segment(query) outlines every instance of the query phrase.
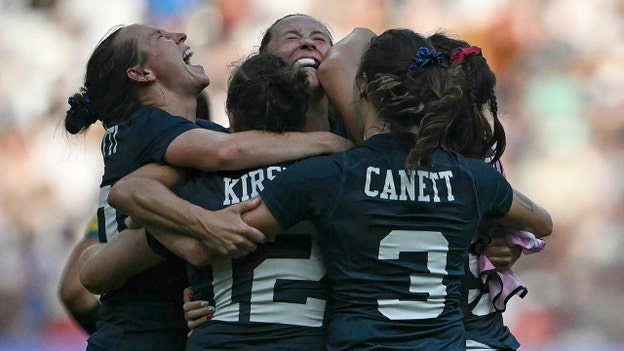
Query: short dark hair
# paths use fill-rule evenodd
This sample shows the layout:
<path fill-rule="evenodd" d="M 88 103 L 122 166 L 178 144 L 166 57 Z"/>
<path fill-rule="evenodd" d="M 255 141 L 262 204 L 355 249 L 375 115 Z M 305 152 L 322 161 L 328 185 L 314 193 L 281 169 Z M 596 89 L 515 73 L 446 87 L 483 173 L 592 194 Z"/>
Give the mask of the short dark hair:
<path fill-rule="evenodd" d="M 264 130 L 276 132 L 301 131 L 305 124 L 309 98 L 307 74 L 303 70 L 295 69 L 280 57 L 270 53 L 254 54 L 244 60 L 233 72 L 229 79 L 226 103 L 226 110 L 235 119 L 238 130 Z"/>

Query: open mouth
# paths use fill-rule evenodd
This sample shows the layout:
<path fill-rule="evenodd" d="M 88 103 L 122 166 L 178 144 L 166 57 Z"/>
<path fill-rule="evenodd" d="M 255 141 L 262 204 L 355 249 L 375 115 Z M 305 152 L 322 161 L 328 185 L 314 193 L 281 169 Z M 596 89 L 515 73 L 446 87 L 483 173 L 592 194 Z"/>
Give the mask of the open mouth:
<path fill-rule="evenodd" d="M 193 51 L 189 48 L 188 49 L 187 48 L 183 54 L 183 60 L 188 66 L 190 63 L 190 59 L 193 55 Z"/>
<path fill-rule="evenodd" d="M 295 67 L 299 68 L 310 67 L 317 69 L 319 64 L 315 59 L 311 58 L 301 58 L 295 62 Z"/>

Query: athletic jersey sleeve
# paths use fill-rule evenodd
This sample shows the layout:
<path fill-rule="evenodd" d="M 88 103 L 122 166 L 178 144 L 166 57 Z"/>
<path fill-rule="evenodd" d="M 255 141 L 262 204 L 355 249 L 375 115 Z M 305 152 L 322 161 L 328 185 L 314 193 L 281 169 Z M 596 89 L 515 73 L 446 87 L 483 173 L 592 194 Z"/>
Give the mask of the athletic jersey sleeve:
<path fill-rule="evenodd" d="M 125 228 L 123 221 L 125 216 L 114 210 L 107 202 L 107 197 L 113 184 L 124 176 L 149 163 L 164 163 L 164 156 L 168 147 L 173 140 L 187 131 L 198 128 L 202 128 L 220 132 L 229 133 L 229 130 L 213 122 L 198 119 L 197 124 L 184 118 L 172 115 L 161 109 L 149 107 L 144 107 L 135 112 L 129 120 L 107 129 L 102 141 L 101 148 L 104 160 L 104 173 L 102 179 L 98 209 L 99 231 L 100 240 L 105 242 Z"/>
<path fill-rule="evenodd" d="M 510 210 L 513 199 L 513 190 L 511 186 L 504 177 L 504 176 L 491 166 L 479 160 L 467 160 L 474 176 L 475 185 L 478 196 L 479 207 L 482 218 L 487 219 L 499 218 L 507 214 Z"/>
<path fill-rule="evenodd" d="M 102 186 L 111 185 L 124 176 L 144 165 L 153 162 L 162 163 L 167 148 L 174 139 L 185 132 L 200 127 L 200 126 L 184 118 L 172 115 L 163 110 L 155 108 L 143 108 L 133 114 L 129 120 L 107 129 L 102 141 L 101 148 L 105 165 Z"/>
<path fill-rule="evenodd" d="M 341 169 L 333 157 L 320 156 L 298 162 L 284 171 L 282 175 L 264 185 L 264 190 L 260 192 L 260 196 L 279 224 L 285 229 L 305 219 L 312 219 L 321 217 L 330 210 L 326 205 L 334 203 L 333 199 L 337 197 L 341 179 Z M 317 169 L 323 169 L 322 176 L 318 173 Z"/>
<path fill-rule="evenodd" d="M 159 109 L 150 109 L 148 113 L 136 115 L 130 120 L 130 127 L 137 131 L 141 131 L 143 138 L 138 140 L 143 142 L 142 152 L 137 155 L 140 160 L 146 161 L 163 162 L 164 155 L 170 143 L 177 137 L 187 131 L 192 129 L 199 128 L 199 125 L 181 117 L 171 115 Z"/>

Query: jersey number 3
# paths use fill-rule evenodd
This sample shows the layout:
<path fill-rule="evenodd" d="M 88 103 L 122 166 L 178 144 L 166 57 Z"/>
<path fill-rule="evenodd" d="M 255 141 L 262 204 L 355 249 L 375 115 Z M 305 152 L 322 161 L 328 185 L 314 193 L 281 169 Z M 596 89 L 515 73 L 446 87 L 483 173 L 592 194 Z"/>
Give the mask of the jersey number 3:
<path fill-rule="evenodd" d="M 447 294 L 443 280 L 447 275 L 446 267 L 449 245 L 448 241 L 441 232 L 394 230 L 381 240 L 378 257 L 381 260 L 399 260 L 402 252 L 408 252 L 415 253 L 419 252 L 427 254 L 426 273 L 410 273 L 409 278 L 409 295 L 420 297 L 417 299 L 377 299 L 379 312 L 391 320 L 427 319 L 438 317 L 443 311 Z"/>

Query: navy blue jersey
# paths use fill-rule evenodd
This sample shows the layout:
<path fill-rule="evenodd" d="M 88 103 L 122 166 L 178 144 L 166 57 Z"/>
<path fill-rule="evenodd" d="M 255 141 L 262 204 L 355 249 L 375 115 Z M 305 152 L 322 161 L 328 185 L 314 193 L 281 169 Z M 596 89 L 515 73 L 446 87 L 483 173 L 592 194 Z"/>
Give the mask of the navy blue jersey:
<path fill-rule="evenodd" d="M 460 279 L 463 275 L 469 245 L 482 218 L 502 216 L 509 211 L 513 197 L 511 187 L 499 173 L 483 162 L 464 158 L 457 154 L 437 150 L 433 156 L 433 166 L 410 172 L 405 169 L 405 161 L 411 147 L 411 139 L 388 134 L 374 136 L 364 142 L 362 146 L 326 157 L 317 157 L 302 161 L 287 169 L 282 176 L 265 185 L 261 197 L 281 225 L 286 228 L 303 219 L 311 219 L 319 230 L 331 291 L 332 308 L 326 347 L 330 350 L 465 350 L 465 336 L 460 305 Z"/>
<path fill-rule="evenodd" d="M 489 295 L 488 285 L 485 281 L 486 277 L 480 277 L 478 266 L 479 256 L 471 253 L 469 256 L 469 261 L 465 268 L 466 274 L 462 279 L 462 296 L 464 307 L 464 324 L 466 332 L 466 340 L 467 350 L 476 349 L 515 350 L 519 348 L 520 344 L 507 327 L 504 325 L 502 313 L 496 310 Z"/>
<path fill-rule="evenodd" d="M 502 350 L 515 350 L 519 348 L 520 344 L 508 328 L 504 324 L 502 312 L 496 310 L 489 295 L 489 288 L 486 281 L 487 277 L 479 274 L 479 255 L 469 252 L 468 262 L 465 267 L 466 274 L 462 279 L 462 301 L 464 313 L 464 324 L 466 332 L 466 344 L 468 350 L 474 349 L 477 350 L 489 349 Z M 496 170 L 504 176 L 505 174 L 502 164 L 499 160 L 493 165 Z"/>
<path fill-rule="evenodd" d="M 324 343 L 324 316 L 328 292 L 325 277 L 325 269 L 320 251 L 316 228 L 308 221 L 299 223 L 278 236 L 275 241 L 259 245 L 257 250 L 242 258 L 222 261 L 211 266 L 199 268 L 188 265 L 189 279 L 196 298 L 210 301 L 217 308 L 211 321 L 194 330 L 186 345 L 188 350 L 321 350 Z M 207 174 L 191 179 L 177 190 L 180 196 L 209 210 L 215 210 L 250 199 L 286 168 L 280 165 L 267 167 L 238 173 Z"/>
<path fill-rule="evenodd" d="M 89 339 L 89 348 L 100 350 L 184 350 L 187 329 L 182 310 L 182 291 L 188 284 L 183 261 L 176 258 L 131 277 L 122 287 L 101 296 L 100 320 L 97 324 L 97 330 Z M 123 220 L 126 216 L 114 210 L 105 200 L 113 184 L 124 176 L 144 165 L 153 162 L 163 163 L 163 158 L 167 147 L 177 136 L 189 130 L 203 126 L 217 126 L 210 122 L 198 120 L 198 125 L 181 117 L 174 116 L 158 108 L 145 107 L 138 110 L 125 122 L 110 128 L 106 131 L 102 143 L 102 150 L 105 166 L 101 186 L 98 214 L 99 237 L 101 242 L 105 242 L 125 228 Z M 223 130 L 222 126 L 214 129 Z"/>
<path fill-rule="evenodd" d="M 228 132 L 224 127 L 209 121 L 198 119 L 196 124 L 182 117 L 172 115 L 162 109 L 151 107 L 143 107 L 137 111 L 126 121 L 107 129 L 101 144 L 101 149 L 104 161 L 104 172 L 101 184 L 98 210 L 99 232 L 101 242 L 106 242 L 116 234 L 126 228 L 124 222 L 125 216 L 119 213 L 107 203 L 107 196 L 115 182 L 144 165 L 151 163 L 164 163 L 163 159 L 168 146 L 176 137 L 187 131 L 200 127 L 217 131 Z"/>

